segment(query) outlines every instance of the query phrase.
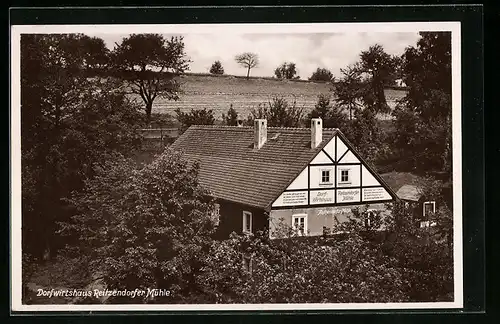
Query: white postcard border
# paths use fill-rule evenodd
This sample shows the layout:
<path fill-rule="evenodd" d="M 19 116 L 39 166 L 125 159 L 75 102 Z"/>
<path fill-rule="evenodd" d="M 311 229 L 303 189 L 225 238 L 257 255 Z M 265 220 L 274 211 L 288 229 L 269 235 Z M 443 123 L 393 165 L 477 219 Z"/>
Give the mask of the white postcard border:
<path fill-rule="evenodd" d="M 20 312 L 73 311 L 203 311 L 298 310 L 316 311 L 327 310 L 397 310 L 420 309 L 454 309 L 463 307 L 463 286 L 462 187 L 461 104 L 461 37 L 460 22 L 402 22 L 380 23 L 351 23 L 307 23 L 277 24 L 199 24 L 85 25 L 19 25 L 11 26 L 10 58 L 11 70 L 10 148 L 11 160 L 11 213 L 10 217 L 11 231 L 11 310 Z M 22 292 L 22 281 L 21 268 L 22 262 L 21 239 L 21 142 L 20 109 L 20 35 L 24 33 L 73 33 L 112 34 L 137 33 L 171 33 L 180 34 L 195 33 L 199 34 L 212 33 L 243 34 L 274 33 L 320 33 L 395 32 L 452 31 L 452 114 L 453 156 L 453 195 L 454 239 L 454 302 L 390 303 L 367 303 L 279 304 L 173 304 L 151 305 L 136 304 L 116 305 L 23 305 L 21 300 Z"/>

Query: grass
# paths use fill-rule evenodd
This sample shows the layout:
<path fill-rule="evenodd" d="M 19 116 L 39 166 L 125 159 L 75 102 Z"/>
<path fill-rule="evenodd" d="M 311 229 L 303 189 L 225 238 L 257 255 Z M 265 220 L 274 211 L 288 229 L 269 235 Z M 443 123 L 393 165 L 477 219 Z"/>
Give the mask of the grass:
<path fill-rule="evenodd" d="M 303 80 L 282 80 L 266 77 L 250 77 L 247 81 L 246 77 L 223 75 L 216 75 L 197 73 L 182 75 L 179 79 L 183 91 L 178 101 L 157 98 L 153 105 L 153 113 L 174 115 L 174 110 L 178 108 L 187 113 L 192 109 L 204 109 L 213 110 L 216 118 L 220 119 L 223 113 L 227 112 L 231 103 L 242 119 L 246 119 L 251 110 L 268 101 L 274 96 L 283 96 L 288 100 L 296 100 L 297 106 L 303 107 L 306 113 L 313 109 L 320 94 L 331 94 L 331 87 L 330 83 L 315 82 Z M 400 89 L 386 88 L 386 97 L 389 105 L 394 106 L 396 101 L 405 95 L 405 91 Z M 135 98 L 142 103 L 141 98 Z"/>
<path fill-rule="evenodd" d="M 43 262 L 45 263 L 36 265 L 32 274 L 27 283 L 25 283 L 27 288 L 24 292 L 23 301 L 27 304 L 66 304 L 72 301 L 74 297 L 54 296 L 50 297 L 37 295 L 39 288 L 48 291 L 52 289 L 56 290 L 63 289 L 67 289 L 71 290 L 75 289 L 79 290 L 83 289 L 92 281 L 90 271 L 82 266 L 79 259 L 72 259 L 59 256 L 53 260 Z"/>

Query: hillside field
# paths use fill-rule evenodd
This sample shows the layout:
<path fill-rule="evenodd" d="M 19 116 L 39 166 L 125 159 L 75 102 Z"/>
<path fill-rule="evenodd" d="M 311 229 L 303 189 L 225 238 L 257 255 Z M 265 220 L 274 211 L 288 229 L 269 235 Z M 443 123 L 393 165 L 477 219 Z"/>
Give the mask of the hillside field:
<path fill-rule="evenodd" d="M 266 78 L 252 78 L 248 79 L 232 76 L 188 75 L 182 75 L 180 79 L 183 91 L 178 101 L 171 101 L 160 98 L 156 99 L 153 106 L 153 113 L 157 113 L 175 115 L 174 110 L 179 108 L 184 112 L 188 112 L 192 109 L 204 109 L 213 110 L 214 116 L 219 120 L 232 104 L 241 118 L 246 119 L 252 109 L 257 108 L 259 104 L 267 103 L 275 95 L 282 96 L 288 99 L 290 103 L 295 99 L 298 107 L 303 107 L 306 113 L 312 110 L 320 94 L 330 94 L 331 85 L 327 83 L 321 83 L 299 80 L 301 81 L 282 80 Z M 396 89 L 386 89 L 386 98 L 391 109 L 396 105 L 396 101 L 405 95 L 405 91 Z"/>

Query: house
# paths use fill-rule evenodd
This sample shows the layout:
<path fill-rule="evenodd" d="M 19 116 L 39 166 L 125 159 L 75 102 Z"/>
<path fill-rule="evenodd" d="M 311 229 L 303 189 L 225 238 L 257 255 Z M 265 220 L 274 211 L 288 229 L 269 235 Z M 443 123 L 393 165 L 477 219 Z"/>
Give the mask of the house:
<path fill-rule="evenodd" d="M 407 184 L 402 186 L 396 193 L 399 199 L 405 202 L 405 208 L 411 209 L 413 214 L 414 219 L 418 227 L 422 228 L 431 226 L 435 225 L 435 222 L 430 222 L 429 217 L 430 213 L 436 213 L 436 201 L 430 200 L 425 199 L 420 188 L 415 185 L 411 185 Z"/>
<path fill-rule="evenodd" d="M 172 144 L 171 148 L 184 154 L 191 161 L 200 162 L 199 181 L 216 199 L 219 206 L 219 225 L 218 232 L 221 237 L 227 237 L 231 232 L 248 233 L 268 229 L 272 238 L 281 221 L 291 226 L 298 235 L 309 236 L 323 235 L 325 228 L 330 229 L 347 220 L 352 215 L 352 208 L 368 206 L 370 210 L 386 212 L 385 204 L 394 200 L 397 196 L 378 174 L 368 165 L 338 129 L 323 129 L 321 118 L 312 118 L 310 128 L 295 128 L 267 127 L 266 119 L 255 119 L 254 127 L 232 126 L 211 126 L 193 125 Z"/>

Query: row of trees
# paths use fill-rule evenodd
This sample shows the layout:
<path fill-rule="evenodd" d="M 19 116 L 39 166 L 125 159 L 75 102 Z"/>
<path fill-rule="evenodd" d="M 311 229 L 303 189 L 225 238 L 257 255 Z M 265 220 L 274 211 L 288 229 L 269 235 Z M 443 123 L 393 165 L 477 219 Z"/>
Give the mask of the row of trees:
<path fill-rule="evenodd" d="M 295 63 L 291 62 L 285 62 L 275 68 L 274 74 L 277 79 L 301 79 L 297 74 L 298 72 Z M 247 69 L 247 80 L 249 77 L 251 69 L 257 67 L 259 64 L 259 58 L 257 54 L 249 52 L 236 55 L 235 60 L 238 64 Z M 332 72 L 325 68 L 317 68 L 316 72 L 313 72 L 309 80 L 314 81 L 330 82 L 335 80 Z M 209 72 L 216 75 L 224 75 L 224 70 L 222 64 L 218 59 L 211 66 Z"/>

